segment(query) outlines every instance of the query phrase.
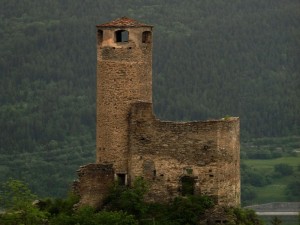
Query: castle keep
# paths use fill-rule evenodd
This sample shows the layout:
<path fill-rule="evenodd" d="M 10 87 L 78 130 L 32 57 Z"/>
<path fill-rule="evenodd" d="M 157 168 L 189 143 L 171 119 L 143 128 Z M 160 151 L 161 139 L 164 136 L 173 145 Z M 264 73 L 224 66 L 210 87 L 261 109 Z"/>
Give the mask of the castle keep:
<path fill-rule="evenodd" d="M 152 35 L 153 27 L 124 17 L 113 21 L 97 26 L 97 123 L 96 146 L 96 163 L 83 166 L 78 171 L 79 178 L 74 185 L 76 191 L 81 197 L 80 204 L 87 204 L 92 206 L 99 207 L 114 181 L 118 181 L 122 185 L 132 185 L 136 177 L 141 177 L 149 183 L 150 190 L 146 197 L 148 201 L 168 201 L 177 196 L 191 194 L 209 195 L 214 197 L 218 205 L 225 206 L 238 206 L 240 202 L 240 167 L 239 118 L 232 117 L 224 119 L 195 122 L 177 122 L 161 121 L 153 115 L 152 102 Z"/>

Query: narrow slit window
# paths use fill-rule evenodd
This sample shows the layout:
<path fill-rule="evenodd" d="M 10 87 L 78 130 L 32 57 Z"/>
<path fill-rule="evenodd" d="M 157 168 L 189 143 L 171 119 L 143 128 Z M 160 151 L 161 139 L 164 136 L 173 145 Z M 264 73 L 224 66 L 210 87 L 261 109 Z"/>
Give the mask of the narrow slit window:
<path fill-rule="evenodd" d="M 156 170 L 153 170 L 153 179 L 155 179 L 156 175 Z"/>
<path fill-rule="evenodd" d="M 129 38 L 129 32 L 125 30 L 119 30 L 115 32 L 115 38 L 116 42 L 128 42 Z"/>
<path fill-rule="evenodd" d="M 101 44 L 103 40 L 103 31 L 102 30 L 98 30 L 97 35 L 98 44 Z"/>

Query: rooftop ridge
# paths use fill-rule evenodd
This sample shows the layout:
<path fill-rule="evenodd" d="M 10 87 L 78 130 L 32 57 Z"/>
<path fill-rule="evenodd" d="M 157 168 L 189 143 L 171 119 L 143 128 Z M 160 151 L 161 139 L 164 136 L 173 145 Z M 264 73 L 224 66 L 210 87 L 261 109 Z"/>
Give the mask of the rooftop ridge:
<path fill-rule="evenodd" d="M 151 27 L 153 26 L 142 23 L 138 22 L 138 21 L 128 17 L 123 17 L 119 18 L 109 22 L 97 25 L 97 27 Z"/>

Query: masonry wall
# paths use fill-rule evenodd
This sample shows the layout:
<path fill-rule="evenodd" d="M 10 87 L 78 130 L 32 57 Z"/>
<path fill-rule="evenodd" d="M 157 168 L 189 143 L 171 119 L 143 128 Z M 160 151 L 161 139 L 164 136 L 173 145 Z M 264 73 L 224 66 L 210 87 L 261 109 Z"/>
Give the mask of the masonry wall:
<path fill-rule="evenodd" d="M 131 103 L 141 100 L 152 102 L 152 42 L 142 43 L 142 33 L 145 31 L 151 32 L 152 27 L 145 27 L 125 28 L 129 33 L 129 42 L 116 42 L 115 37 L 115 32 L 121 28 L 113 28 L 106 28 L 103 30 L 98 30 L 97 55 L 97 134 L 96 138 L 97 150 L 97 163 L 112 163 L 117 173 L 127 173 L 128 165 L 128 114 L 130 110 Z"/>
<path fill-rule="evenodd" d="M 142 176 L 151 183 L 151 189 L 147 199 L 154 201 L 168 201 L 176 196 L 181 195 L 181 178 L 185 176 L 191 177 L 195 180 L 194 193 L 213 196 L 215 197 L 219 205 L 225 205 L 236 206 L 240 204 L 239 133 L 239 118 L 231 118 L 227 120 L 218 120 L 199 122 L 187 122 L 183 123 L 161 121 L 155 118 L 152 112 L 152 103 L 140 102 L 132 105 L 129 122 L 130 126 L 129 135 L 130 138 L 129 143 L 130 150 L 129 154 L 129 168 L 128 173 L 130 180 L 134 180 L 138 176 Z"/>
<path fill-rule="evenodd" d="M 114 182 L 114 172 L 112 164 L 89 164 L 81 167 L 77 172 L 78 176 L 78 180 L 73 183 L 73 192 L 79 196 L 80 196 L 80 200 L 78 204 L 78 207 L 85 205 L 91 206 L 95 208 L 100 208 L 102 205 L 105 198 L 108 194 L 110 189 L 111 189 Z"/>

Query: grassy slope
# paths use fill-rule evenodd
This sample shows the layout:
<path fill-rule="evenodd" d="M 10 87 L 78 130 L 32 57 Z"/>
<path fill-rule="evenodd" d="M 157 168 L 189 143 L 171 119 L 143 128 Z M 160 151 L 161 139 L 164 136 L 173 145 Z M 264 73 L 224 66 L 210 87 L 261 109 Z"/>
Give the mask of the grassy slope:
<path fill-rule="evenodd" d="M 288 201 L 287 197 L 285 193 L 285 189 L 287 184 L 292 181 L 296 178 L 297 171 L 297 167 L 300 163 L 300 157 L 299 155 L 296 157 L 283 157 L 275 159 L 261 160 L 242 160 L 246 165 L 254 168 L 258 171 L 267 176 L 273 172 L 274 165 L 284 163 L 294 167 L 294 174 L 288 176 L 277 178 L 273 178 L 273 182 L 267 186 L 259 187 L 255 187 L 258 197 L 255 199 L 253 199 L 253 203 L 257 204 L 269 202 L 273 202 Z M 294 201 L 299 201 L 299 199 L 294 199 Z"/>

